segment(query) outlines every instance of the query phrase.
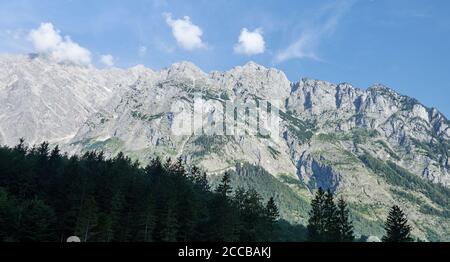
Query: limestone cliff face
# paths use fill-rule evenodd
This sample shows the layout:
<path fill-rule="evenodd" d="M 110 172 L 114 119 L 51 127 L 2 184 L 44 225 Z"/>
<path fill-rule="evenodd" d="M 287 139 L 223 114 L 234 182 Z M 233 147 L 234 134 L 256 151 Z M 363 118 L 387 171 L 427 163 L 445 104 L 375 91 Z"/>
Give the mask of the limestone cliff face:
<path fill-rule="evenodd" d="M 445 238 L 450 229 L 448 190 L 450 183 L 449 145 L 450 135 L 449 121 L 438 110 L 425 107 L 416 100 L 400 94 L 379 84 L 362 91 L 347 83 L 336 84 L 310 79 L 305 79 L 291 83 L 281 71 L 264 67 L 251 62 L 224 72 L 205 73 L 192 63 L 181 62 L 158 72 L 139 66 L 126 70 L 115 69 L 101 70 L 91 67 L 80 67 L 53 63 L 40 57 L 20 56 L 1 56 L 0 64 L 0 143 L 13 146 L 22 136 L 30 143 L 49 141 L 72 153 L 79 153 L 90 150 L 103 150 L 108 155 L 112 156 L 122 151 L 145 164 L 150 156 L 181 157 L 204 168 L 212 175 L 233 169 L 241 162 L 263 167 L 290 192 L 272 192 L 281 201 L 294 195 L 307 201 L 314 189 L 321 187 L 335 191 L 348 199 L 355 216 L 357 229 L 364 234 L 378 234 L 388 206 L 399 202 L 406 209 L 413 224 L 415 235 L 422 239 Z M 276 105 L 280 112 L 281 125 L 279 130 L 267 129 L 273 136 L 260 134 L 235 136 L 211 135 L 194 127 L 194 133 L 174 134 L 174 128 L 181 128 L 192 115 L 194 101 L 203 98 L 203 124 L 218 129 L 226 114 L 224 104 L 239 101 L 258 106 L 267 100 L 281 102 Z M 292 205 L 284 205 L 283 213 L 292 221 L 304 223 L 304 215 Z M 268 192 L 280 187 L 265 186 Z M 237 114 L 237 118 L 246 118 L 242 112 Z M 366 227 L 368 223 L 376 224 L 371 228 Z M 224 125 L 232 124 L 227 118 Z M 255 176 L 252 183 L 259 183 Z"/>
<path fill-rule="evenodd" d="M 29 143 L 37 143 L 44 140 L 53 141 L 68 141 L 75 135 L 77 130 L 87 119 L 90 115 L 100 110 L 113 95 L 120 92 L 136 81 L 139 75 L 151 74 L 150 70 L 137 67 L 124 71 L 115 69 L 103 70 L 98 70 L 92 67 L 81 67 L 54 63 L 38 56 L 20 56 L 2 55 L 0 61 L 0 143 L 14 146 L 21 137 L 27 138 Z"/>

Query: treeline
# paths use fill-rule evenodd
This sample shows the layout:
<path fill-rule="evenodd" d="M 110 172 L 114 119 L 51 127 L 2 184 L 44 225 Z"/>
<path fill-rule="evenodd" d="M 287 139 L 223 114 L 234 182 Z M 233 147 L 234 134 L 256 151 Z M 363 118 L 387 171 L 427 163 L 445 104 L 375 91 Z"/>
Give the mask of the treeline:
<path fill-rule="evenodd" d="M 355 239 L 353 228 L 353 224 L 350 218 L 350 212 L 345 201 L 342 197 L 335 201 L 333 193 L 329 190 L 325 192 L 321 187 L 316 192 L 314 197 L 311 202 L 311 209 L 309 213 L 309 217 L 307 229 L 308 233 L 308 241 L 315 242 L 353 242 Z M 387 242 L 412 242 L 411 227 L 408 223 L 406 215 L 396 204 L 389 211 L 384 228 L 386 232 L 380 241 Z"/>
<path fill-rule="evenodd" d="M 292 225 L 279 218 L 278 208 L 273 198 L 264 203 L 258 191 L 252 189 L 232 188 L 231 176 L 226 173 L 215 188 L 211 188 L 205 173 L 194 167 L 187 167 L 180 158 L 175 161 L 154 159 L 145 167 L 120 153 L 114 158 L 106 159 L 102 152 L 89 152 L 81 156 L 62 155 L 57 147 L 50 149 L 48 142 L 29 148 L 21 141 L 15 148 L 0 147 L 0 241 L 35 241 L 64 242 L 70 236 L 76 235 L 84 242 L 134 242 L 215 241 L 302 241 L 325 242 L 350 242 L 355 240 L 350 212 L 344 199 L 335 200 L 332 192 L 318 189 L 312 200 L 307 230 L 300 225 Z M 406 216 L 399 207 L 394 206 L 389 213 L 385 226 L 386 234 L 382 241 L 404 242 L 412 240 Z"/>
<path fill-rule="evenodd" d="M 89 152 L 81 156 L 72 156 L 62 155 L 57 147 L 50 149 L 48 142 L 35 147 L 29 148 L 22 141 L 14 148 L 0 147 L 0 241 L 65 241 L 70 236 L 76 235 L 83 241 L 98 241 L 102 242 L 121 241 L 169 241 L 278 241 L 283 230 L 290 230 L 283 221 L 278 221 L 278 209 L 273 197 L 265 203 L 256 191 L 238 188 L 232 189 L 230 183 L 230 176 L 225 174 L 217 188 L 210 188 L 205 174 L 195 167 L 187 168 L 180 159 L 175 161 L 154 159 L 144 169 L 137 163 L 120 153 L 112 159 L 106 159 L 102 153 Z"/>
<path fill-rule="evenodd" d="M 340 198 L 336 204 L 334 200 L 334 194 L 330 191 L 324 192 L 320 187 L 316 193 L 315 197 L 311 202 L 311 209 L 309 213 L 308 230 L 308 236 L 310 241 L 319 242 L 351 242 L 355 239 L 353 229 L 352 221 L 350 220 L 348 207 L 344 199 Z"/>

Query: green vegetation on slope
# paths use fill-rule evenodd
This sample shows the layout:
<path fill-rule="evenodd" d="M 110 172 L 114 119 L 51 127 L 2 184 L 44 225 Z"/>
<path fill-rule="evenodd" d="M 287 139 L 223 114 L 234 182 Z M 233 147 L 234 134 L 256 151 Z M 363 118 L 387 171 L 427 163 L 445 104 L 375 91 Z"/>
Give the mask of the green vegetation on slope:
<path fill-rule="evenodd" d="M 427 154 L 425 155 L 436 161 L 440 161 L 442 156 L 446 156 L 450 154 L 449 153 L 450 147 L 449 142 L 441 139 L 434 139 L 429 143 L 412 138 L 411 139 L 412 143 Z"/>
<path fill-rule="evenodd" d="M 297 222 L 305 223 L 307 218 L 307 214 L 309 210 L 309 200 L 300 196 L 293 191 L 291 187 L 277 179 L 261 167 L 256 166 L 246 163 L 238 163 L 235 167 L 235 171 L 229 171 L 232 178 L 234 188 L 242 187 L 248 189 L 253 188 L 259 193 L 264 200 L 274 197 L 276 199 L 279 206 L 281 216 L 291 222 L 295 221 Z M 217 185 L 220 176 L 211 176 L 211 185 Z"/>
<path fill-rule="evenodd" d="M 132 111 L 131 114 L 131 115 L 133 118 L 141 120 L 150 122 L 154 120 L 162 118 L 165 114 L 166 113 L 161 113 L 154 115 L 150 115 L 144 114 L 140 112 L 136 111 Z"/>
<path fill-rule="evenodd" d="M 360 156 L 361 161 L 370 169 L 384 178 L 386 182 L 394 186 L 401 187 L 413 191 L 419 191 L 431 200 L 446 209 L 450 210 L 450 190 L 442 185 L 432 183 L 423 179 L 390 161 L 382 161 L 373 157 L 370 154 L 366 153 Z"/>
<path fill-rule="evenodd" d="M 234 139 L 234 137 L 232 136 L 214 135 L 199 135 L 201 136 L 196 136 L 193 142 L 194 145 L 198 147 L 193 153 L 193 157 L 202 157 L 207 155 L 213 153 L 219 154 L 224 148 L 224 147 L 229 141 Z"/>
<path fill-rule="evenodd" d="M 288 123 L 288 129 L 291 134 L 296 137 L 299 142 L 305 142 L 311 139 L 314 134 L 314 124 L 299 119 L 291 112 L 289 111 L 287 112 L 279 111 L 281 119 L 287 123 Z"/>
<path fill-rule="evenodd" d="M 352 141 L 357 144 L 363 144 L 367 143 L 369 138 L 374 138 L 378 136 L 379 135 L 378 131 L 374 130 L 369 130 L 361 128 L 357 128 L 347 132 L 324 133 L 318 134 L 318 136 L 317 136 L 319 140 L 326 142 L 332 143 L 336 143 L 340 141 Z"/>

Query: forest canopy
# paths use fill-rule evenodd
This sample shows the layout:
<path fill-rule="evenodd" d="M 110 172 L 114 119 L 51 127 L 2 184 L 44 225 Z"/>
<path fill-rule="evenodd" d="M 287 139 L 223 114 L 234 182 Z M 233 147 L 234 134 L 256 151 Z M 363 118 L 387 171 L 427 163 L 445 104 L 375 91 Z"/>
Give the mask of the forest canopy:
<path fill-rule="evenodd" d="M 225 174 L 217 188 L 210 188 L 205 172 L 194 166 L 186 166 L 180 158 L 174 161 L 156 158 L 151 160 L 150 164 L 144 167 L 121 153 L 113 158 L 107 159 L 102 152 L 88 152 L 81 156 L 61 154 L 58 147 L 51 148 L 47 142 L 30 148 L 22 141 L 14 148 L 0 147 L 0 241 L 35 241 L 64 242 L 69 236 L 76 235 L 83 241 L 89 242 L 136 241 L 140 242 L 161 241 L 299 241 L 304 240 L 305 228 L 301 226 L 294 226 L 279 218 L 278 209 L 273 197 L 264 202 L 256 190 L 231 187 L 230 175 Z"/>

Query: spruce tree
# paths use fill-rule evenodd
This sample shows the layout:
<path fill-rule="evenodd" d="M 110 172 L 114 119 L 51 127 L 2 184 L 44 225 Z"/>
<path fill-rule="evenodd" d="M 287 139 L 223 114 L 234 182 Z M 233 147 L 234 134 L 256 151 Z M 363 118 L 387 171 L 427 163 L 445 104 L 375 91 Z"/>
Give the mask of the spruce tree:
<path fill-rule="evenodd" d="M 20 138 L 19 143 L 19 144 L 14 147 L 14 150 L 21 154 L 21 155 L 25 155 L 27 153 L 28 149 L 29 148 L 25 145 L 25 141 L 24 138 Z"/>
<path fill-rule="evenodd" d="M 46 242 L 53 241 L 57 240 L 55 226 L 56 228 L 55 218 L 55 214 L 52 208 L 47 205 L 42 201 L 38 199 L 33 199 L 24 203 L 22 217 L 19 224 L 19 239 L 26 242 L 33 241 L 37 241 Z"/>
<path fill-rule="evenodd" d="M 413 240 L 410 235 L 411 229 L 410 225 L 408 225 L 408 221 L 406 216 L 399 206 L 395 205 L 390 209 L 387 220 L 385 224 L 386 235 L 382 239 L 383 242 L 412 242 Z"/>
<path fill-rule="evenodd" d="M 167 204 L 167 208 L 163 218 L 165 223 L 162 232 L 162 241 L 167 242 L 176 242 L 177 240 L 178 229 L 179 225 L 178 224 L 176 208 L 176 204 L 174 199 L 169 199 Z"/>
<path fill-rule="evenodd" d="M 319 242 L 326 241 L 324 242 L 352 241 L 354 240 L 352 223 L 349 219 L 349 212 L 346 203 L 342 198 L 338 201 L 338 205 L 335 204 L 334 195 L 329 189 L 325 193 L 320 187 L 316 193 L 315 197 L 311 202 L 311 209 L 309 213 L 310 217 L 308 223 L 308 238 L 310 241 Z"/>
<path fill-rule="evenodd" d="M 353 225 L 349 218 L 349 211 L 346 203 L 342 196 L 338 201 L 337 208 L 337 218 L 338 222 L 339 238 L 338 240 L 342 242 L 352 242 L 354 239 Z"/>
<path fill-rule="evenodd" d="M 322 188 L 319 188 L 316 193 L 314 198 L 311 202 L 311 209 L 309 212 L 309 217 L 307 229 L 308 231 L 308 237 L 309 241 L 318 242 L 325 240 L 325 215 L 324 211 L 325 193 Z"/>
<path fill-rule="evenodd" d="M 205 172 L 201 172 L 199 168 L 195 166 L 193 166 L 190 172 L 190 175 L 195 184 L 201 191 L 206 192 L 210 191 L 210 188 L 208 180 Z"/>
<path fill-rule="evenodd" d="M 149 242 L 153 240 L 153 230 L 155 226 L 155 218 L 156 220 L 155 211 L 155 206 L 154 199 L 152 195 L 150 195 L 145 202 L 145 206 L 143 208 L 141 218 L 141 226 L 142 238 L 144 242 Z"/>
<path fill-rule="evenodd" d="M 240 218 L 243 225 L 241 228 L 241 241 L 261 241 L 261 237 L 266 230 L 264 220 L 264 206 L 261 202 L 261 198 L 259 194 L 253 189 L 248 189 L 244 195 L 243 206 L 241 207 L 241 211 Z"/>
<path fill-rule="evenodd" d="M 177 162 L 174 162 L 170 168 L 170 169 L 173 174 L 182 176 L 186 175 L 185 164 L 182 158 L 180 157 L 178 157 L 176 161 Z"/>
<path fill-rule="evenodd" d="M 269 219 L 272 223 L 274 223 L 278 220 L 279 216 L 279 213 L 278 208 L 273 197 L 271 197 L 268 201 L 266 205 L 266 214 Z"/>
<path fill-rule="evenodd" d="M 275 240 L 273 239 L 276 234 L 276 227 L 279 216 L 279 213 L 278 208 L 273 197 L 271 197 L 268 201 L 266 205 L 265 212 L 265 216 L 267 220 L 267 227 L 268 225 L 267 231 L 268 233 L 267 240 Z"/>
<path fill-rule="evenodd" d="M 324 240 L 328 242 L 335 242 L 339 241 L 339 230 L 338 225 L 337 208 L 334 202 L 334 194 L 329 190 L 325 193 L 324 206 Z"/>
<path fill-rule="evenodd" d="M 98 209 L 97 204 L 94 197 L 90 196 L 92 197 L 87 198 L 82 207 L 77 221 L 76 230 L 76 235 L 80 236 L 80 239 L 84 242 L 91 240 L 95 234 L 94 230 L 98 223 Z"/>
<path fill-rule="evenodd" d="M 116 233 L 117 233 L 117 228 L 119 228 L 121 216 L 121 211 L 123 207 L 124 201 L 123 196 L 119 190 L 113 196 L 110 202 L 109 212 L 107 212 L 100 217 L 99 221 L 99 225 L 101 233 L 101 237 L 102 241 L 109 242 L 113 241 Z"/>
<path fill-rule="evenodd" d="M 210 220 L 208 224 L 208 228 L 210 231 L 210 240 L 215 241 L 222 241 L 229 242 L 237 240 L 236 238 L 237 234 L 237 226 L 239 229 L 240 226 L 237 221 L 237 215 L 234 209 L 234 205 L 232 199 L 228 195 L 233 191 L 231 185 L 231 177 L 229 173 L 225 173 L 219 185 L 216 189 L 216 193 L 213 195 L 208 204 L 208 208 L 210 209 Z"/>
<path fill-rule="evenodd" d="M 226 172 L 223 176 L 221 182 L 217 188 L 215 191 L 223 196 L 228 196 L 232 191 L 231 182 L 231 178 L 230 174 Z"/>
<path fill-rule="evenodd" d="M 17 225 L 17 217 L 18 210 L 16 200 L 11 198 L 4 188 L 0 187 L 0 242 L 17 241 L 16 236 L 17 238 L 17 228 L 20 228 L 20 225 Z"/>
<path fill-rule="evenodd" d="M 112 225 L 113 224 L 112 219 L 109 215 L 110 214 L 103 213 L 99 216 L 98 223 L 99 231 L 99 235 L 98 240 L 102 242 L 111 242 L 113 238 L 114 233 L 114 229 Z"/>
<path fill-rule="evenodd" d="M 149 165 L 146 166 L 144 171 L 147 176 L 159 175 L 162 174 L 163 168 L 163 166 L 159 157 L 157 157 L 152 159 L 151 158 Z"/>

